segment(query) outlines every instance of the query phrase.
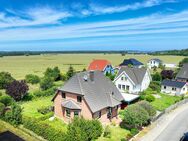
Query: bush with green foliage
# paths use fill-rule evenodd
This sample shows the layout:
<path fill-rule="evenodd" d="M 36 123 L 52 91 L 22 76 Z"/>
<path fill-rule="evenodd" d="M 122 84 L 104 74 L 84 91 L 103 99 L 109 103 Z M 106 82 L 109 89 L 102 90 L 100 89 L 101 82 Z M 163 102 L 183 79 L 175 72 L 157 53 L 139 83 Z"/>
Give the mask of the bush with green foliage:
<path fill-rule="evenodd" d="M 40 80 L 39 76 L 31 74 L 29 74 L 25 76 L 25 79 L 27 83 L 36 84 L 40 82 Z"/>
<path fill-rule="evenodd" d="M 114 80 L 115 76 L 115 74 L 110 73 L 106 72 L 106 76 L 112 81 Z"/>
<path fill-rule="evenodd" d="M 48 77 L 44 77 L 41 79 L 40 86 L 41 90 L 46 90 L 52 87 L 53 87 L 53 82 L 52 78 Z"/>
<path fill-rule="evenodd" d="M 155 101 L 155 97 L 154 96 L 150 94 L 151 95 L 146 95 L 145 98 L 146 101 L 151 102 Z"/>
<path fill-rule="evenodd" d="M 19 81 L 15 80 L 14 81 L 7 85 L 6 89 L 6 93 L 10 96 L 14 98 L 14 100 L 18 101 L 22 99 L 22 98 L 29 93 L 27 93 L 29 89 L 29 88 L 26 82 L 23 80 Z"/>
<path fill-rule="evenodd" d="M 144 125 L 148 123 L 149 118 L 150 118 L 148 113 L 145 109 L 141 107 L 137 104 L 133 104 L 135 105 L 131 105 L 126 108 L 124 112 L 125 112 L 123 122 L 125 125 L 125 127 L 130 128 L 128 129 L 142 127 Z"/>
<path fill-rule="evenodd" d="M 52 110 L 51 111 L 51 106 L 46 106 L 48 107 L 41 107 L 37 109 L 38 112 L 44 115 L 46 115 L 46 114 L 51 112 Z"/>
<path fill-rule="evenodd" d="M 150 87 L 153 91 L 157 91 L 159 93 L 161 89 L 160 87 L 160 83 L 155 81 L 152 81 L 149 86 L 149 89 Z"/>
<path fill-rule="evenodd" d="M 67 80 L 72 77 L 75 73 L 75 71 L 73 67 L 71 65 L 68 69 L 67 73 L 66 74 Z"/>
<path fill-rule="evenodd" d="M 136 128 L 132 128 L 130 131 L 131 135 L 134 136 L 139 133 L 139 130 Z"/>
<path fill-rule="evenodd" d="M 156 115 L 156 110 L 155 109 L 149 102 L 145 101 L 141 101 L 137 103 L 138 105 L 146 110 L 151 118 Z"/>
<path fill-rule="evenodd" d="M 0 102 L 4 104 L 6 106 L 10 106 L 13 102 L 14 101 L 13 98 L 7 95 L 2 95 L 4 96 L 0 96 Z"/>
<path fill-rule="evenodd" d="M 5 121 L 6 121 L 14 125 L 18 125 L 22 123 L 22 109 L 20 105 L 15 103 L 14 102 L 11 106 L 11 110 L 6 112 L 5 115 Z"/>
<path fill-rule="evenodd" d="M 156 72 L 156 73 L 152 75 L 152 80 L 155 81 L 161 81 L 162 79 L 162 78 L 160 74 L 161 73 Z"/>
<path fill-rule="evenodd" d="M 67 141 L 67 137 L 65 132 L 63 130 L 59 130 L 48 124 L 38 119 L 26 117 L 23 118 L 23 123 L 24 127 L 32 131 L 38 135 L 43 137 L 45 139 L 49 141 Z"/>
<path fill-rule="evenodd" d="M 55 81 L 57 81 L 61 79 L 61 76 L 60 71 L 58 67 L 53 67 L 55 68 L 47 68 L 45 72 L 44 73 L 45 77 L 47 77 L 51 78 Z"/>
<path fill-rule="evenodd" d="M 14 79 L 11 75 L 10 73 L 6 72 L 0 72 L 0 89 L 5 89 L 7 85 L 11 83 Z"/>
<path fill-rule="evenodd" d="M 41 91 L 41 90 L 34 91 L 33 94 L 34 97 L 40 97 L 47 96 L 54 95 L 54 94 L 56 90 L 56 89 L 57 88 L 53 87 L 51 88 L 50 88 L 46 90 Z"/>
<path fill-rule="evenodd" d="M 107 125 L 104 130 L 104 132 L 103 137 L 110 138 L 111 137 L 111 133 L 110 126 Z"/>
<path fill-rule="evenodd" d="M 179 62 L 179 67 L 182 67 L 184 63 L 188 63 L 188 58 L 184 58 L 183 60 Z"/>
<path fill-rule="evenodd" d="M 97 120 L 86 120 L 82 118 L 74 118 L 74 120 L 68 125 L 67 134 L 67 141 L 76 141 L 74 140 L 83 141 L 88 141 L 95 140 L 101 136 L 102 132 L 102 127 L 101 123 Z"/>
<path fill-rule="evenodd" d="M 5 105 L 4 104 L 0 102 L 0 117 L 4 115 Z"/>

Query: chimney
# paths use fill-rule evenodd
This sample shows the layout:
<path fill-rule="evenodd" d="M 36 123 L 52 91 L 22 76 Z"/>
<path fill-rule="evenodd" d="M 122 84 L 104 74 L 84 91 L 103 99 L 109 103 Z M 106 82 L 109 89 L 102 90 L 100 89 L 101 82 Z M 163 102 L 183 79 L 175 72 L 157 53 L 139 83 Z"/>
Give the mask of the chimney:
<path fill-rule="evenodd" d="M 91 81 L 94 81 L 94 71 L 89 71 L 89 77 Z"/>

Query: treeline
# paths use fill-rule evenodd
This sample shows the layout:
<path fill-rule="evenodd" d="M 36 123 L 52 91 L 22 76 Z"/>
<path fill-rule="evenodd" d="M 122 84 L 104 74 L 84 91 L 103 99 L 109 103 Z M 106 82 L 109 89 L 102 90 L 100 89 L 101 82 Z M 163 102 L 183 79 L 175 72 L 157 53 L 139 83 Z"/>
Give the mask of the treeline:
<path fill-rule="evenodd" d="M 184 49 L 180 50 L 175 50 L 161 51 L 157 51 L 150 54 L 152 55 L 173 55 L 184 56 L 188 56 L 188 49 Z"/>
<path fill-rule="evenodd" d="M 123 55 L 128 54 L 145 54 L 149 52 L 133 51 L 129 50 L 131 51 L 99 51 L 95 50 L 97 51 L 0 51 L 0 57 L 7 56 L 26 56 L 35 55 L 50 54 L 81 54 L 79 53 L 84 54 L 119 54 Z"/>

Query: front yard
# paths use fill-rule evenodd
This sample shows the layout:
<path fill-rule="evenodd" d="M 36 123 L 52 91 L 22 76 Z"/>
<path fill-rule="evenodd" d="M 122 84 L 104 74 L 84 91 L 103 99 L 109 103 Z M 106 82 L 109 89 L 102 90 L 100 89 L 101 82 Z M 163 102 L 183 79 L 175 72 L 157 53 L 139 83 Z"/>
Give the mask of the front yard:
<path fill-rule="evenodd" d="M 156 110 L 161 111 L 165 110 L 167 108 L 172 105 L 181 100 L 181 97 L 179 96 L 172 96 L 165 94 L 158 94 L 162 97 L 158 98 L 156 98 L 155 101 L 151 102 L 152 105 Z"/>

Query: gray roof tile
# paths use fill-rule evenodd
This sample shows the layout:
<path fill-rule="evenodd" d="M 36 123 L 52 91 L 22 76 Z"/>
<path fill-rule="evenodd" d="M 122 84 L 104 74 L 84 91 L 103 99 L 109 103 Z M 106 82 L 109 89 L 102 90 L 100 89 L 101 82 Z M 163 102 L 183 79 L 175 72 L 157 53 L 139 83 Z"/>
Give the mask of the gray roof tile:
<path fill-rule="evenodd" d="M 161 85 L 166 86 L 174 87 L 179 88 L 181 88 L 186 85 L 186 82 L 181 82 L 173 80 L 168 80 L 166 79 L 162 81 Z"/>
<path fill-rule="evenodd" d="M 90 108 L 93 113 L 107 107 L 113 107 L 120 104 L 123 99 L 122 95 L 121 94 L 114 84 L 109 79 L 105 77 L 103 73 L 99 71 L 94 71 L 94 81 L 91 81 L 90 77 L 89 76 L 89 71 L 85 71 L 87 72 L 83 72 L 75 74 L 64 86 L 59 89 L 59 90 L 63 91 L 70 92 L 83 95 L 86 101 Z M 87 78 L 87 82 L 85 79 L 83 78 Z"/>
<path fill-rule="evenodd" d="M 119 75 L 123 72 L 125 72 L 136 85 L 139 84 L 141 84 L 145 75 L 147 71 L 147 69 L 143 68 L 133 68 L 125 67 L 121 67 L 119 71 L 117 76 L 116 77 L 116 78 L 120 76 Z"/>
<path fill-rule="evenodd" d="M 179 78 L 188 79 L 188 62 L 186 65 L 185 63 L 178 73 L 176 77 L 177 78 Z"/>

